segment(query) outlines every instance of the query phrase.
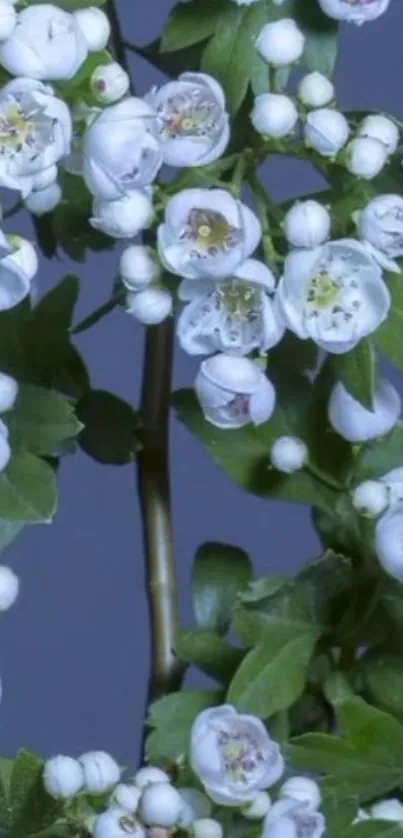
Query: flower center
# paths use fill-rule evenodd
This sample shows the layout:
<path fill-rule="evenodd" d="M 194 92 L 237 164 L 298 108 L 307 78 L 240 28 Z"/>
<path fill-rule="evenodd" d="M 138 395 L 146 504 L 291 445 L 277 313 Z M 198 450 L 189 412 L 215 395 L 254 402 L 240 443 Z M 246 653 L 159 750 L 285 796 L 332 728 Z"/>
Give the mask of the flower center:
<path fill-rule="evenodd" d="M 306 292 L 304 311 L 305 319 L 316 321 L 319 328 L 327 331 L 340 328 L 342 324 L 355 320 L 363 302 L 358 278 L 359 268 L 353 264 L 347 255 L 336 256 L 332 256 L 321 264 L 315 276 L 308 281 Z"/>
<path fill-rule="evenodd" d="M 190 91 L 176 94 L 157 106 L 157 110 L 162 122 L 162 133 L 166 139 L 174 139 L 184 137 L 210 137 L 220 130 L 220 124 L 221 112 L 217 103 L 211 94 L 207 91 L 194 88 Z"/>
<path fill-rule="evenodd" d="M 251 285 L 249 285 L 239 280 L 231 279 L 220 284 L 217 289 L 217 293 L 218 297 L 228 313 L 233 317 L 241 319 L 255 317 L 260 313 L 262 307 L 261 298 L 259 291 Z"/>
<path fill-rule="evenodd" d="M 264 762 L 264 755 L 259 749 L 253 736 L 248 731 L 227 730 L 222 729 L 219 733 L 218 744 L 223 764 L 223 768 L 226 778 L 231 782 L 246 784 L 255 771 L 259 763 Z M 247 418 L 249 414 L 249 406 L 250 396 L 243 394 L 237 394 L 227 406 L 230 416 L 234 418 Z"/>
<path fill-rule="evenodd" d="M 325 310 L 335 303 L 339 295 L 340 289 L 339 283 L 326 271 L 320 271 L 309 283 L 307 293 L 307 301 L 320 310 Z"/>
<path fill-rule="evenodd" d="M 192 243 L 191 255 L 197 258 L 205 258 L 208 256 L 216 256 L 231 249 L 239 243 L 241 236 L 241 231 L 231 226 L 225 217 L 220 213 L 210 210 L 204 210 L 193 208 L 189 214 L 187 222 L 183 232 L 180 238 L 188 241 Z"/>
<path fill-rule="evenodd" d="M 20 96 L 10 97 L 4 104 L 0 105 L 0 155 L 10 157 L 22 151 L 31 149 L 33 154 L 38 154 L 49 144 L 53 141 L 54 129 L 54 121 L 44 115 L 43 110 L 26 93 Z"/>

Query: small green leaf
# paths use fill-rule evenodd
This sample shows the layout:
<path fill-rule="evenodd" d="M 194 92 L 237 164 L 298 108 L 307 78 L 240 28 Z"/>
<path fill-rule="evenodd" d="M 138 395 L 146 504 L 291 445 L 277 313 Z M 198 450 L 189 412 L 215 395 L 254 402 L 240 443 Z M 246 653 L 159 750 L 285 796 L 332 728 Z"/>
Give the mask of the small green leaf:
<path fill-rule="evenodd" d="M 11 521 L 3 519 L 0 519 L 0 554 L 14 541 L 23 528 L 24 524 L 18 521 Z M 1 766 L 0 768 L 0 775 L 1 773 Z M 0 759 L 0 765 L 1 763 L 1 757 Z"/>
<path fill-rule="evenodd" d="M 139 439 L 139 417 L 135 410 L 126 402 L 111 393 L 101 390 L 89 390 L 79 401 L 76 408 L 78 417 L 84 427 L 79 438 L 79 443 L 82 449 L 91 457 L 99 463 L 121 465 L 133 461 L 136 453 L 140 446 Z"/>
<path fill-rule="evenodd" d="M 39 832 L 51 826 L 63 810 L 62 804 L 51 797 L 44 791 L 42 777 L 44 762 L 34 754 L 20 749 L 14 762 L 10 783 L 10 799 L 12 814 L 12 823 L 9 835 L 13 838 L 22 838 Z"/>
<path fill-rule="evenodd" d="M 0 516 L 10 521 L 23 522 L 39 522 L 48 521 L 53 517 L 56 507 L 56 484 L 54 470 L 45 462 L 33 454 L 23 450 L 14 450 L 8 467 L 0 476 Z"/>
<path fill-rule="evenodd" d="M 199 43 L 178 51 L 167 53 L 161 52 L 161 41 L 157 39 L 143 47 L 135 44 L 130 44 L 130 49 L 136 54 L 143 58 L 163 73 L 172 78 L 177 78 L 178 75 L 186 71 L 195 71 L 200 65 L 204 43 Z"/>
<path fill-rule="evenodd" d="M 360 664 L 359 671 L 363 682 L 365 691 L 369 696 L 372 703 L 403 721 L 403 657 L 386 653 L 375 653 L 364 656 Z"/>
<path fill-rule="evenodd" d="M 235 546 L 213 542 L 207 542 L 198 548 L 194 561 L 192 580 L 192 592 L 193 606 L 197 623 L 203 628 L 223 634 L 227 631 L 231 619 L 233 607 L 237 596 L 245 588 L 252 578 L 252 568 L 250 560 L 246 552 Z"/>
<path fill-rule="evenodd" d="M 310 71 L 317 71 L 329 76 L 333 75 L 337 56 L 337 39 L 338 29 L 337 22 L 333 20 L 322 11 L 315 0 L 293 0 L 295 8 L 295 16 L 298 23 L 306 35 L 306 44 L 302 62 Z"/>
<path fill-rule="evenodd" d="M 392 431 L 381 439 L 372 441 L 363 446 L 357 455 L 356 462 L 355 475 L 357 483 L 361 482 L 366 479 L 378 478 L 383 476 L 389 471 L 397 466 L 402 464 L 403 450 L 403 423 L 399 421 Z"/>
<path fill-rule="evenodd" d="M 400 369 L 403 370 L 403 343 L 402 339 L 403 327 L 403 278 L 401 273 L 397 274 L 387 274 L 387 283 L 391 296 L 391 307 L 386 320 L 377 330 L 374 334 L 374 340 L 378 349 L 383 355 Z M 403 269 L 403 259 L 400 263 Z"/>
<path fill-rule="evenodd" d="M 75 437 L 80 430 L 81 426 L 76 417 L 72 405 L 58 393 L 50 391 L 31 385 L 21 385 L 15 407 L 7 416 L 7 423 L 12 436 L 12 444 L 26 449 L 35 453 L 52 455 L 57 447 L 62 443 Z"/>
<path fill-rule="evenodd" d="M 226 685 L 231 679 L 244 656 L 244 650 L 232 646 L 212 631 L 201 629 L 183 630 L 178 632 L 175 644 L 175 651 L 180 659 L 196 666 L 209 676 Z"/>
<path fill-rule="evenodd" d="M 343 838 L 401 838 L 401 823 L 385 820 L 379 820 L 373 818 L 353 824 L 343 832 Z"/>
<path fill-rule="evenodd" d="M 336 378 L 341 381 L 350 394 L 365 407 L 369 410 L 373 411 L 373 401 L 376 382 L 376 362 L 374 350 L 371 342 L 368 338 L 363 340 L 350 352 L 333 356 L 332 361 Z"/>
<path fill-rule="evenodd" d="M 147 759 L 153 763 L 171 764 L 187 755 L 190 741 L 190 732 L 197 715 L 202 711 L 210 707 L 221 703 L 223 699 L 223 691 L 211 690 L 209 691 L 182 691 L 164 697 L 151 704 L 148 711 L 148 724 L 155 730 L 147 737 L 146 748 Z"/>
<path fill-rule="evenodd" d="M 169 16 L 162 35 L 160 48 L 162 52 L 166 52 L 183 49 L 208 38 L 220 24 L 222 15 L 226 8 L 226 4 L 220 0 L 193 0 L 191 5 L 180 2 L 174 7 Z"/>

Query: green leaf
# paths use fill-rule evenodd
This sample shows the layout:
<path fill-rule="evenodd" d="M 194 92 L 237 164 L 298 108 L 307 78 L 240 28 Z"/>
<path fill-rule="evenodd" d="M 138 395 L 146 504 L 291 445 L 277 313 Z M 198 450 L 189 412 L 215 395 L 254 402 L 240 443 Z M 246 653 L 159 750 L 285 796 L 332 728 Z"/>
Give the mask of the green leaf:
<path fill-rule="evenodd" d="M 360 662 L 359 671 L 365 691 L 372 703 L 403 721 L 403 657 L 386 653 L 373 654 L 365 655 Z"/>
<path fill-rule="evenodd" d="M 162 52 L 183 49 L 208 38 L 220 24 L 223 13 L 226 8 L 226 4 L 220 0 L 193 0 L 191 5 L 180 2 L 174 7 L 169 16 L 162 35 L 160 48 Z"/>
<path fill-rule="evenodd" d="M 175 644 L 175 652 L 180 659 L 196 666 L 206 674 L 224 685 L 228 684 L 244 656 L 244 650 L 232 646 L 212 631 L 201 629 L 193 629 L 191 630 L 182 630 L 178 632 Z"/>
<path fill-rule="evenodd" d="M 23 523 L 18 521 L 11 521 L 4 519 L 0 519 L 0 554 L 13 542 L 23 528 Z M 1 757 L 0 762 L 1 764 Z M 1 774 L 1 767 L 0 772 Z"/>
<path fill-rule="evenodd" d="M 403 424 L 400 420 L 392 431 L 381 439 L 372 441 L 364 445 L 357 455 L 356 462 L 355 475 L 357 483 L 361 482 L 365 479 L 378 478 L 383 476 L 389 471 L 403 463 Z"/>
<path fill-rule="evenodd" d="M 315 0 L 294 0 L 294 12 L 297 22 L 303 30 L 307 39 L 302 62 L 309 70 L 321 72 L 329 76 L 333 75 L 337 56 L 337 38 L 338 28 L 337 23 L 322 12 Z"/>
<path fill-rule="evenodd" d="M 63 810 L 62 804 L 49 796 L 44 790 L 42 778 L 44 762 L 34 754 L 22 749 L 18 753 L 13 766 L 10 783 L 10 801 L 12 813 L 12 822 L 9 834 L 10 838 L 22 838 L 39 832 L 52 825 Z"/>
<path fill-rule="evenodd" d="M 35 453 L 52 455 L 58 445 L 76 436 L 80 430 L 81 426 L 76 417 L 72 405 L 56 392 L 49 391 L 32 385 L 21 385 L 15 407 L 7 416 L 7 423 L 11 433 L 12 444 L 26 449 Z"/>
<path fill-rule="evenodd" d="M 136 453 L 140 446 L 139 439 L 139 433 L 140 423 L 138 414 L 129 404 L 111 393 L 101 390 L 89 390 L 79 401 L 76 408 L 78 417 L 84 426 L 79 438 L 79 443 L 82 449 L 91 457 L 98 462 L 105 464 L 123 465 L 134 460 Z"/>
<path fill-rule="evenodd" d="M 386 274 L 387 283 L 391 296 L 391 307 L 387 318 L 383 324 L 378 328 L 373 337 L 376 345 L 380 352 L 389 360 L 400 369 L 403 369 L 403 344 L 402 340 L 403 320 L 403 279 L 402 274 L 393 274 Z M 401 265 L 403 268 L 403 260 L 401 260 Z"/>
<path fill-rule="evenodd" d="M 13 766 L 13 760 L 6 758 L 0 758 L 0 828 L 3 833 L 8 833 L 12 822 L 12 818 L 9 797 L 9 791 L 10 779 Z"/>
<path fill-rule="evenodd" d="M 228 702 L 235 705 L 238 710 L 256 715 L 264 719 L 291 706 L 304 690 L 308 664 L 311 658 L 316 639 L 315 629 L 304 633 L 298 630 L 292 625 L 288 626 L 273 622 L 266 630 L 260 643 L 245 658 L 241 664 L 230 685 L 227 697 Z"/>
<path fill-rule="evenodd" d="M 56 507 L 56 484 L 54 470 L 46 463 L 33 454 L 23 450 L 14 450 L 8 467 L 0 476 L 0 516 L 10 521 L 23 522 L 39 522 L 48 521 L 53 517 Z"/>
<path fill-rule="evenodd" d="M 241 549 L 230 545 L 213 542 L 207 542 L 199 547 L 194 560 L 192 580 L 192 592 L 193 606 L 197 623 L 202 627 L 223 634 L 227 631 L 231 619 L 234 603 L 239 593 L 245 588 L 252 578 L 252 567 L 248 555 Z"/>
<path fill-rule="evenodd" d="M 184 691 L 171 694 L 160 699 L 151 704 L 148 710 L 148 724 L 155 730 L 147 737 L 146 748 L 147 759 L 151 762 L 171 764 L 186 756 L 188 752 L 191 728 L 196 717 L 200 712 L 210 707 L 221 703 L 223 699 L 223 693 L 219 690 L 211 690 L 209 691 Z"/>
<path fill-rule="evenodd" d="M 368 410 L 373 410 L 373 403 L 376 380 L 376 362 L 374 350 L 371 342 L 368 338 L 361 341 L 351 352 L 332 356 L 332 362 L 335 372 L 336 378 L 343 383 L 348 392 Z"/>
<path fill-rule="evenodd" d="M 400 823 L 386 820 L 375 819 L 371 819 L 353 824 L 343 832 L 343 838 L 401 838 L 401 832 L 402 828 Z"/>
<path fill-rule="evenodd" d="M 143 47 L 135 44 L 130 44 L 131 51 L 143 58 L 163 73 L 172 78 L 177 78 L 178 75 L 186 71 L 196 71 L 200 66 L 204 43 L 199 44 L 195 44 L 190 47 L 170 53 L 165 53 L 161 52 L 161 42 L 159 38 Z"/>

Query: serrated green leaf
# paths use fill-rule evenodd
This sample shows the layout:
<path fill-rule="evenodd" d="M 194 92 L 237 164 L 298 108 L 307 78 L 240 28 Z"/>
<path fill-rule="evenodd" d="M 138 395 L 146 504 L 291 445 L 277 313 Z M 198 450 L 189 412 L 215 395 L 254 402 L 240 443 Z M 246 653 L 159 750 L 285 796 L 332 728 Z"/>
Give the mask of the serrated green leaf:
<path fill-rule="evenodd" d="M 12 444 L 35 453 L 52 455 L 59 445 L 77 435 L 81 428 L 74 412 L 73 406 L 59 394 L 33 385 L 21 385 L 15 407 L 6 417 L 8 426 L 11 433 Z"/>
<path fill-rule="evenodd" d="M 244 650 L 232 646 L 214 632 L 203 629 L 192 629 L 188 630 L 182 630 L 177 633 L 175 645 L 175 652 L 180 659 L 197 667 L 206 674 L 226 686 L 233 676 L 235 671 L 241 662 L 245 654 Z"/>
<path fill-rule="evenodd" d="M 402 274 L 387 274 L 387 283 L 391 296 L 391 307 L 386 320 L 374 333 L 374 342 L 381 353 L 389 360 L 400 369 L 403 370 L 403 343 L 402 339 L 403 327 L 403 278 Z M 400 260 L 401 267 L 403 268 L 403 260 Z"/>
<path fill-rule="evenodd" d="M 48 796 L 44 789 L 42 777 L 44 762 L 34 754 L 22 749 L 18 753 L 13 766 L 10 783 L 10 801 L 12 813 L 12 822 L 9 834 L 10 838 L 22 838 L 40 832 L 53 824 L 63 810 L 63 804 Z"/>
<path fill-rule="evenodd" d="M 366 695 L 368 695 L 372 703 L 403 721 L 403 657 L 392 654 L 384 653 L 374 653 L 366 655 L 360 662 L 359 671 Z"/>
<path fill-rule="evenodd" d="M 369 410 L 373 410 L 373 402 L 376 383 L 376 360 L 372 342 L 367 338 L 362 340 L 351 352 L 333 356 L 332 361 L 336 378 L 341 381 L 349 393 L 366 408 Z"/>
<path fill-rule="evenodd" d="M 171 764 L 188 754 L 191 728 L 196 717 L 203 709 L 222 703 L 224 693 L 220 690 L 211 690 L 209 691 L 188 691 L 178 692 L 162 698 L 151 704 L 148 710 L 148 723 L 155 730 L 147 737 L 146 746 L 147 760 L 157 763 Z"/>
<path fill-rule="evenodd" d="M 0 476 L 0 516 L 7 520 L 27 523 L 34 522 L 48 521 L 53 517 L 56 507 L 56 483 L 54 470 L 46 463 L 37 456 L 22 449 L 13 451 L 11 459 L 6 469 Z"/>
<path fill-rule="evenodd" d="M 221 23 L 221 18 L 226 8 L 226 3 L 221 0 L 193 0 L 191 5 L 180 2 L 174 7 L 169 16 L 162 35 L 160 48 L 162 52 L 167 52 L 186 48 L 207 39 Z"/>
<path fill-rule="evenodd" d="M 237 595 L 245 588 L 252 578 L 252 566 L 247 553 L 239 548 L 230 545 L 213 542 L 207 542 L 198 548 L 194 561 L 192 579 L 192 594 L 193 606 L 197 623 L 202 627 L 223 634 L 227 631 Z"/>
<path fill-rule="evenodd" d="M 133 461 L 136 453 L 140 446 L 139 435 L 140 420 L 138 414 L 128 403 L 111 393 L 101 390 L 88 390 L 77 404 L 76 409 L 78 417 L 84 427 L 79 438 L 79 443 L 82 449 L 96 461 L 105 464 L 121 465 Z"/>

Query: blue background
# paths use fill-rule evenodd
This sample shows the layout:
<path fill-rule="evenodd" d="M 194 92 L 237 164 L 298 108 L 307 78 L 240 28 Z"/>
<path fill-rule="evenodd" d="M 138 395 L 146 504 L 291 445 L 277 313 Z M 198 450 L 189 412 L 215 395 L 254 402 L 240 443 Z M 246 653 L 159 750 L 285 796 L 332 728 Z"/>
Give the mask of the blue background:
<path fill-rule="evenodd" d="M 147 615 L 143 585 L 143 562 L 140 521 L 135 491 L 135 476 L 132 467 L 100 467 L 81 453 L 64 461 L 60 482 L 60 509 L 53 525 L 28 528 L 5 555 L 21 577 L 21 594 L 16 606 L 2 618 L 0 668 L 5 693 L 0 709 L 0 753 L 11 756 L 21 744 L 47 756 L 59 752 L 77 754 L 92 747 L 110 750 L 122 764 L 136 765 L 148 676 L 149 648 Z M 182 621 L 190 622 L 189 582 L 193 551 L 203 540 L 223 540 L 242 546 L 251 553 L 257 572 L 293 572 L 317 551 L 317 541 L 310 524 L 308 510 L 301 506 L 259 500 L 243 493 L 207 459 L 197 442 L 173 421 L 172 428 L 172 488 Z M 338 99 L 341 107 L 377 107 L 403 118 L 403 55 L 401 37 L 403 30 L 403 2 L 391 0 L 390 9 L 380 20 L 359 29 L 351 26 L 343 28 L 337 76 Z M 91 371 L 94 386 L 106 388 L 137 405 L 141 373 L 143 329 L 122 313 L 114 313 L 77 341 Z M 173 0 L 117 0 L 126 39 L 145 44 L 159 33 Z M 81 317 L 108 298 L 116 269 L 117 255 L 107 252 L 78 267 L 83 286 L 78 313 Z M 288 197 L 315 188 L 314 174 L 302 164 L 279 161 L 266 166 L 266 178 L 274 195 Z M 67 261 L 43 262 L 38 279 L 41 293 L 53 286 L 72 265 Z M 144 94 L 161 76 L 140 59 L 131 58 L 137 92 Z M 191 385 L 196 363 L 178 350 L 175 367 L 175 386 Z M 32 235 L 28 218 L 20 216 L 8 222 L 9 230 Z M 397 373 L 391 373 L 395 384 L 399 384 Z"/>

